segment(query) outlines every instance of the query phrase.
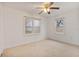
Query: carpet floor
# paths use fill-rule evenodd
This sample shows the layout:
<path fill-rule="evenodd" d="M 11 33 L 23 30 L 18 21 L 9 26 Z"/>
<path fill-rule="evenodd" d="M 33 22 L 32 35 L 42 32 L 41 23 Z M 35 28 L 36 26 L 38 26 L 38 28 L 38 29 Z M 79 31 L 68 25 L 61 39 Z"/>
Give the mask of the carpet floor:
<path fill-rule="evenodd" d="M 5 50 L 4 49 L 3 56 L 9 56 L 14 57 L 12 56 L 19 57 L 79 57 L 79 47 L 73 46 L 66 44 L 58 42 L 51 40 L 43 40 L 41 41 L 32 43 L 23 45 L 13 48 L 9 48 Z"/>

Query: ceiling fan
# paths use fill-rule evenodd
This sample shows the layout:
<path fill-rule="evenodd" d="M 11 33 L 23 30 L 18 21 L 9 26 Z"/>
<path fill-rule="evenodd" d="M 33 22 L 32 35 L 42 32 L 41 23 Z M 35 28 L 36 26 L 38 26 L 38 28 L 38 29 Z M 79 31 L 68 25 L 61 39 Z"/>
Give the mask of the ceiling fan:
<path fill-rule="evenodd" d="M 44 12 L 50 14 L 50 9 L 54 9 L 58 10 L 60 8 L 58 7 L 51 6 L 55 3 L 53 2 L 47 2 L 45 3 L 44 3 L 42 7 L 38 7 L 38 9 L 41 9 L 41 12 L 37 13 L 40 14 Z"/>

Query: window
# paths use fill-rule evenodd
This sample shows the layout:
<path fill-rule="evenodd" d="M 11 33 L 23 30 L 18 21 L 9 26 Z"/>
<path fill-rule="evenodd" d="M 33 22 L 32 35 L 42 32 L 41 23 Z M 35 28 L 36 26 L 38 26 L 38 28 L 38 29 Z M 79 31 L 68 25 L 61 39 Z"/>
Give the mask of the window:
<path fill-rule="evenodd" d="M 32 33 L 40 33 L 40 20 L 32 18 L 28 18 L 26 19 L 25 17 L 25 34 Z"/>

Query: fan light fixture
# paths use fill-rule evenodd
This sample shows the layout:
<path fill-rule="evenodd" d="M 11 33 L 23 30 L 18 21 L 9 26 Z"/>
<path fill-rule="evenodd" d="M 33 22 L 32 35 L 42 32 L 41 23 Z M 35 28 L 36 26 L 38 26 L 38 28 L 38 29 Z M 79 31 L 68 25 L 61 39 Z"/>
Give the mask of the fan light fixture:
<path fill-rule="evenodd" d="M 37 14 L 39 14 L 43 13 L 43 11 L 46 13 L 50 14 L 50 9 L 53 9 L 58 10 L 60 8 L 58 7 L 52 6 L 54 2 L 47 2 L 49 3 L 44 3 L 42 7 L 39 7 L 37 8 L 42 10 Z"/>
<path fill-rule="evenodd" d="M 49 7 L 48 9 L 44 8 L 44 12 L 46 13 L 50 11 Z"/>

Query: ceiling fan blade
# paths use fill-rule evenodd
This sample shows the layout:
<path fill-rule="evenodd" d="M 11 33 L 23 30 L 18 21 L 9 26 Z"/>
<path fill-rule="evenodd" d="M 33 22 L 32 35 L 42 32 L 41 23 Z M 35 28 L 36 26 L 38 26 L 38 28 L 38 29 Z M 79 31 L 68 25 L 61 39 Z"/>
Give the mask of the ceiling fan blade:
<path fill-rule="evenodd" d="M 50 7 L 50 9 L 59 9 L 59 7 Z"/>
<path fill-rule="evenodd" d="M 41 14 L 43 11 L 42 9 L 42 11 L 37 14 Z"/>

